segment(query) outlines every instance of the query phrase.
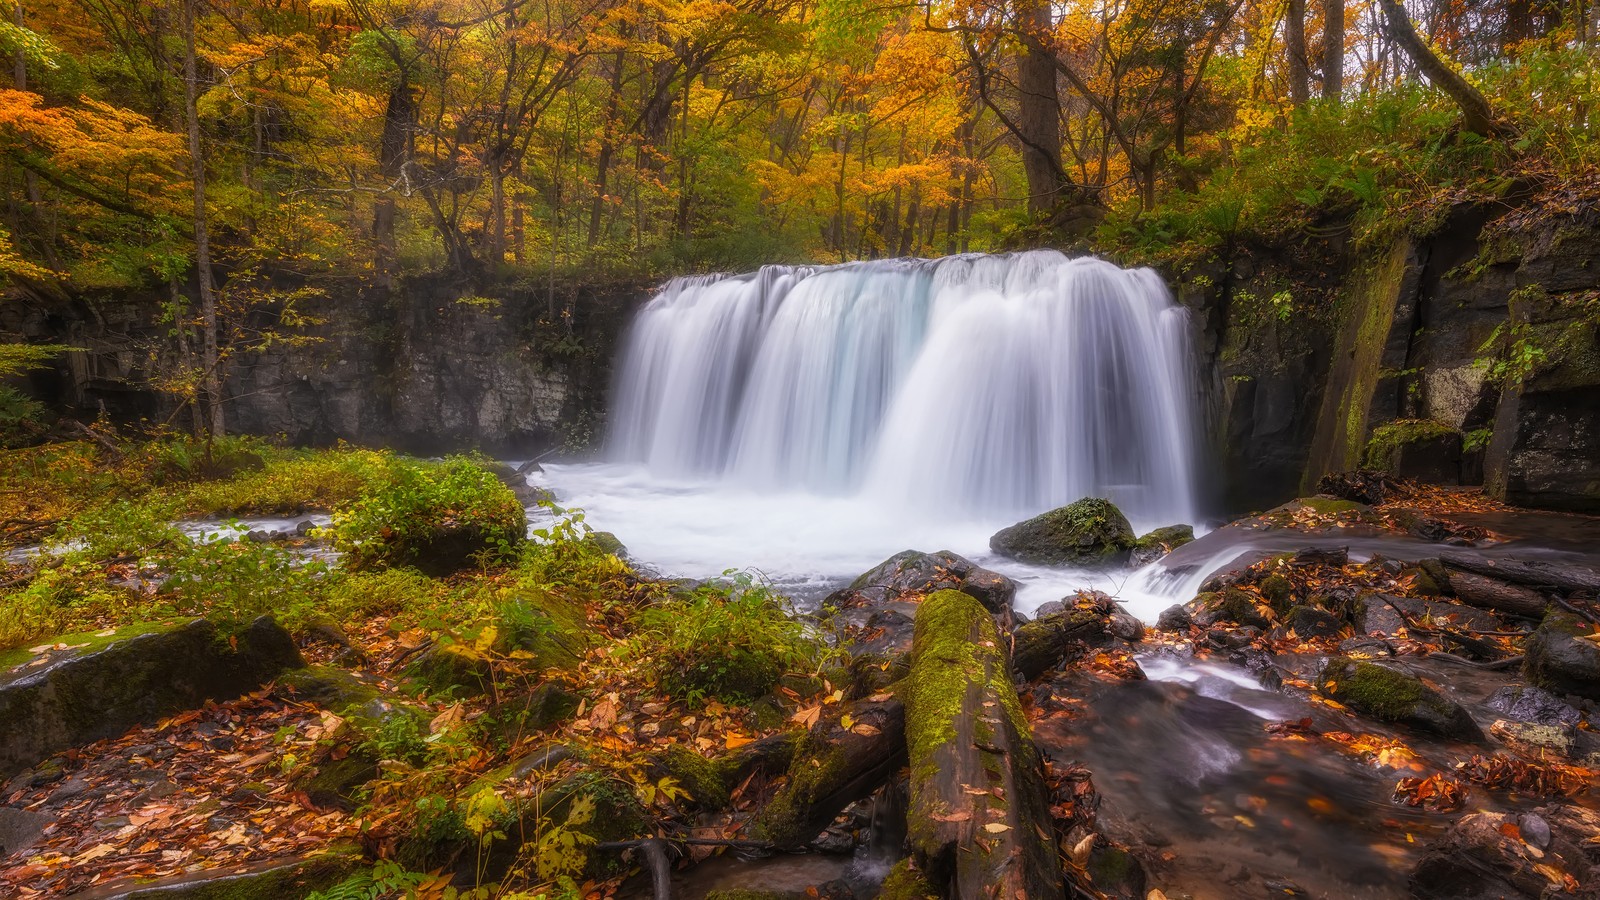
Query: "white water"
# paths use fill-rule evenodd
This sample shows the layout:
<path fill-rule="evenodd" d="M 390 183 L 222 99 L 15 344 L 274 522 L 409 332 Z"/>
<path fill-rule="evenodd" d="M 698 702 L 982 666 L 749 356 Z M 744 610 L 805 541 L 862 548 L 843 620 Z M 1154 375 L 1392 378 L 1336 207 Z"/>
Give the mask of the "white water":
<path fill-rule="evenodd" d="M 1040 251 L 1014 255 L 882 261 L 821 268 L 768 266 L 753 275 L 676 278 L 641 310 L 623 346 L 605 465 L 552 466 L 542 479 L 568 505 L 586 509 L 591 525 L 616 532 L 635 558 L 671 575 L 704 578 L 734 567 L 753 567 L 797 593 L 817 593 L 903 549 L 951 550 L 1021 580 L 1023 611 L 1090 585 L 1123 597 L 1136 614 L 1152 617 L 1171 601 L 1165 589 L 1145 597 L 1136 573 L 1090 574 L 1022 566 L 989 556 L 988 537 L 1000 527 L 1088 495 L 1118 503 L 1138 531 L 1198 519 L 1194 370 L 1186 316 L 1152 270 L 1123 270 L 1101 260 Z"/>

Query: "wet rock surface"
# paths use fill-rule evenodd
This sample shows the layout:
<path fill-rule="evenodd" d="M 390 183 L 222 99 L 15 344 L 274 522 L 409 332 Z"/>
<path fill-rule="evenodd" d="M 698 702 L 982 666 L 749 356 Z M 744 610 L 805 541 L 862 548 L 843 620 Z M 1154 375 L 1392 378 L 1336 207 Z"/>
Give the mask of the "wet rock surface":
<path fill-rule="evenodd" d="M 1109 567 L 1126 562 L 1136 540 L 1133 530 L 1121 512 L 1110 502 L 1095 498 L 1085 498 L 1074 503 L 1018 523 L 996 532 L 990 541 L 990 549 L 1003 556 L 1030 564 L 1052 566 Z"/>

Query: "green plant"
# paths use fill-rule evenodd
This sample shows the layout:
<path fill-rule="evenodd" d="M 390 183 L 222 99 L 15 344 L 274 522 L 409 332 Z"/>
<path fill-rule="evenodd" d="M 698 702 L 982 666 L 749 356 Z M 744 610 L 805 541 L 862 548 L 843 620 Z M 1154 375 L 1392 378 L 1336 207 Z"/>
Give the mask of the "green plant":
<path fill-rule="evenodd" d="M 409 871 L 398 863 L 391 860 L 379 860 L 370 871 L 356 873 L 337 884 L 324 890 L 311 892 L 304 900 L 378 900 L 399 895 L 410 896 L 416 889 L 433 880 L 434 876 L 425 873 Z"/>
<path fill-rule="evenodd" d="M 514 493 L 477 459 L 454 456 L 438 463 L 405 463 L 395 466 L 392 477 L 335 515 L 332 530 L 337 546 L 347 554 L 347 565 L 353 569 L 383 566 L 415 566 L 431 574 L 443 574 L 460 568 L 469 561 L 488 566 L 512 560 L 526 537 L 526 516 Z"/>
<path fill-rule="evenodd" d="M 748 703 L 768 693 L 786 672 L 811 671 L 819 664 L 820 648 L 803 625 L 790 615 L 770 588 L 747 572 L 731 573 L 733 582 L 726 586 L 702 586 L 686 596 L 671 597 L 638 612 L 636 634 L 630 639 L 628 653 L 644 662 L 660 690 L 695 704 L 708 699 Z"/>
<path fill-rule="evenodd" d="M 227 624 L 239 624 L 264 614 L 272 614 L 291 629 L 319 616 L 319 578 L 327 569 L 320 561 L 301 559 L 285 548 L 267 543 L 219 540 L 199 540 L 170 560 L 171 575 L 160 590 L 182 612 L 206 616 Z"/>
<path fill-rule="evenodd" d="M 183 547 L 189 543 L 188 538 L 172 524 L 170 510 L 158 502 L 117 500 L 108 504 L 90 508 L 69 521 L 59 529 L 51 544 L 85 558 L 100 560 L 122 557 L 139 557 L 155 551 Z"/>

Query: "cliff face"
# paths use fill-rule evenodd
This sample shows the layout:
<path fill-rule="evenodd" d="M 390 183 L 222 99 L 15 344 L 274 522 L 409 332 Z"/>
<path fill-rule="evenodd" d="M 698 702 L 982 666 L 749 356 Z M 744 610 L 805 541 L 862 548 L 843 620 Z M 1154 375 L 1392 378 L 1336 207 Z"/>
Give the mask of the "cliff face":
<path fill-rule="evenodd" d="M 298 444 L 321 445 L 343 440 L 429 454 L 471 447 L 509 456 L 530 456 L 552 449 L 580 450 L 598 443 L 615 344 L 634 308 L 649 296 L 651 285 L 631 282 L 470 286 L 439 278 L 403 280 L 391 287 L 322 285 L 325 298 L 307 307 L 319 323 L 295 331 L 295 338 L 235 358 L 227 374 L 227 412 L 230 431 L 281 436 Z M 148 348 L 162 344 L 158 298 L 80 299 L 71 310 L 15 306 L 0 313 L 0 328 L 36 340 L 50 340 L 86 348 L 34 378 L 34 392 L 77 414 L 92 417 L 102 409 L 118 420 L 164 421 L 172 416 L 171 401 L 147 385 L 155 363 Z"/>
<path fill-rule="evenodd" d="M 1512 212 L 1462 206 L 1427 237 L 1403 236 L 1382 247 L 1339 247 L 1337 239 L 1311 240 L 1291 248 L 1253 248 L 1239 251 L 1209 272 L 1188 274 L 1181 287 L 1185 301 L 1207 312 L 1201 345 L 1216 363 L 1211 402 L 1230 509 L 1259 508 L 1311 489 L 1322 474 L 1359 467 L 1375 429 L 1397 420 L 1429 420 L 1459 434 L 1459 455 L 1432 461 L 1447 481 L 1486 485 L 1492 494 L 1523 506 L 1600 512 L 1600 210 L 1525 209 Z M 1286 297 L 1284 316 L 1247 314 L 1265 298 Z"/>

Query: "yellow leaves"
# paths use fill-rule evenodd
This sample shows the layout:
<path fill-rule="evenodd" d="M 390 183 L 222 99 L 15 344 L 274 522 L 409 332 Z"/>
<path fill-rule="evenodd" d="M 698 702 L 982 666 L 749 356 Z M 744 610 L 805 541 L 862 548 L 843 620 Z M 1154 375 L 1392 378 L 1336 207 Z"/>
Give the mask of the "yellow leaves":
<path fill-rule="evenodd" d="M 998 822 L 992 822 L 984 825 L 983 830 L 991 834 L 1000 834 L 1011 830 L 1011 826 L 1007 824 Z"/>
<path fill-rule="evenodd" d="M 820 718 L 822 707 L 819 705 L 803 708 L 791 715 L 790 720 L 800 725 L 805 728 L 810 728 L 817 724 Z"/>

